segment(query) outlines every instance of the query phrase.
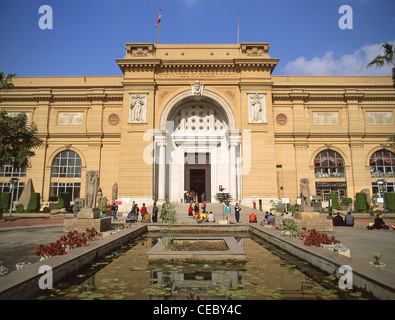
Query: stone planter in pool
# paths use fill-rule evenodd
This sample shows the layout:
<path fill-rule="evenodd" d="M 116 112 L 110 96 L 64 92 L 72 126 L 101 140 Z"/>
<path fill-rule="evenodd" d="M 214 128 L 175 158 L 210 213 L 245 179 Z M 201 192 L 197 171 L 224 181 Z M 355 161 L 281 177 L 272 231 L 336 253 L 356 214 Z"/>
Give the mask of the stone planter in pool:
<path fill-rule="evenodd" d="M 246 253 L 234 237 L 184 237 L 166 238 L 159 239 L 159 240 L 147 253 L 149 261 L 168 260 L 182 260 L 186 261 L 193 260 L 202 260 L 206 261 L 219 260 L 225 260 L 246 261 Z M 172 245 L 168 245 L 170 241 Z"/>

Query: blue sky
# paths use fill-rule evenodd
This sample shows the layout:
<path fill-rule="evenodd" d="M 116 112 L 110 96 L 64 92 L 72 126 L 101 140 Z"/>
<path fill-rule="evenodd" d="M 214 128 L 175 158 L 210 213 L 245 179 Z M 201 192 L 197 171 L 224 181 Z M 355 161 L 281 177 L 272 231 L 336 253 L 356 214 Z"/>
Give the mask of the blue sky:
<path fill-rule="evenodd" d="M 240 8 L 240 42 L 270 42 L 270 56 L 281 59 L 273 74 L 278 75 L 391 75 L 390 66 L 382 70 L 365 68 L 366 64 L 381 52 L 380 45 L 385 41 L 395 43 L 395 0 L 389 0 L 199 0 L 105 0 L 18 0 L 8 1 L 0 0 L 0 66 L 6 74 L 15 73 L 19 76 L 62 76 L 123 75 L 114 60 L 125 56 L 125 42 L 157 42 L 158 29 L 154 27 L 160 8 L 162 12 L 160 43 L 237 43 L 237 16 Z M 53 10 L 53 30 L 41 30 L 38 23 L 41 16 L 38 11 L 41 5 L 49 5 Z M 353 29 L 339 29 L 339 20 L 342 16 L 338 9 L 343 5 L 351 6 L 353 13 Z"/>

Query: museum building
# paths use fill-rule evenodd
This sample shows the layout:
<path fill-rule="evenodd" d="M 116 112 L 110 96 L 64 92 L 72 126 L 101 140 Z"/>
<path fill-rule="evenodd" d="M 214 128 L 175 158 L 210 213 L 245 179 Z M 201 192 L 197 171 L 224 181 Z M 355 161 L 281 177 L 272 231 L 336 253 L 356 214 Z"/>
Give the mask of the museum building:
<path fill-rule="evenodd" d="M 267 209 L 271 200 L 295 203 L 300 195 L 300 179 L 309 179 L 311 193 L 326 201 L 330 192 L 336 192 L 339 198 L 346 197 L 354 198 L 357 192 L 368 188 L 370 195 L 379 193 L 379 184 L 383 182 L 381 190 L 394 191 L 395 179 L 395 151 L 390 148 L 389 137 L 394 134 L 395 91 L 390 77 L 320 76 L 273 76 L 272 72 L 280 60 L 269 56 L 269 43 L 262 42 L 233 44 L 174 44 L 126 43 L 126 57 L 115 60 L 124 76 L 30 77 L 17 77 L 13 79 L 14 87 L 0 91 L 0 108 L 12 116 L 23 111 L 38 128 L 38 135 L 44 142 L 27 168 L 14 169 L 11 163 L 0 168 L 0 192 L 10 190 L 11 178 L 18 179 L 13 199 L 17 200 L 30 178 L 36 191 L 41 194 L 43 205 L 56 200 L 60 192 L 71 192 L 72 199 L 84 197 L 86 171 L 98 171 L 101 192 L 110 200 L 115 188 L 122 211 L 128 210 L 132 202 L 151 204 L 156 200 L 183 201 L 185 192 L 194 191 L 208 202 L 215 202 L 215 196 L 220 189 L 231 194 L 235 201 L 249 206 L 260 198 Z"/>

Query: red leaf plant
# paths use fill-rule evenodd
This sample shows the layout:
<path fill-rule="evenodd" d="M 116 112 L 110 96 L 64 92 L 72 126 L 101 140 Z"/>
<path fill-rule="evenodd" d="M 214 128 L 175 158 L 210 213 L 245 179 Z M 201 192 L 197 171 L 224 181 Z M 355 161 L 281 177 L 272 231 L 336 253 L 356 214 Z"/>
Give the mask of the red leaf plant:
<path fill-rule="evenodd" d="M 333 244 L 340 243 L 340 241 L 336 240 L 334 236 L 328 237 L 329 236 L 325 233 L 320 233 L 315 230 L 316 229 L 308 230 L 304 227 L 302 229 L 307 232 L 307 234 L 303 233 L 300 233 L 297 237 L 302 240 L 304 240 L 304 245 L 320 247 L 322 243 L 323 244 Z"/>
<path fill-rule="evenodd" d="M 73 232 L 69 231 L 67 235 L 63 236 L 58 240 L 54 243 L 47 245 L 41 244 L 37 247 L 33 247 L 36 256 L 40 256 L 42 259 L 57 255 L 63 255 L 67 253 L 70 249 L 86 245 L 88 241 L 96 240 L 96 236 L 101 236 L 101 234 L 93 228 L 91 229 L 87 228 L 84 232 L 80 233 L 75 230 Z"/>

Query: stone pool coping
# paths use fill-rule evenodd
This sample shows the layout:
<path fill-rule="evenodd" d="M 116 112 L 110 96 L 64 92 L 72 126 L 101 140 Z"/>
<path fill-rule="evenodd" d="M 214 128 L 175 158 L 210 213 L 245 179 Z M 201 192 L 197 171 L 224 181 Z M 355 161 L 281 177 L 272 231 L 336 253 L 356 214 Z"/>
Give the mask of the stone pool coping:
<path fill-rule="evenodd" d="M 383 300 L 395 300 L 395 279 L 390 277 L 385 271 L 371 266 L 353 258 L 348 258 L 321 248 L 305 246 L 301 240 L 286 236 L 282 236 L 278 231 L 253 224 L 221 225 L 214 224 L 205 226 L 199 225 L 133 225 L 129 228 L 119 231 L 95 241 L 91 242 L 86 246 L 73 249 L 63 256 L 55 256 L 30 265 L 0 278 L 0 300 L 20 300 L 29 299 L 43 290 L 39 288 L 39 280 L 45 273 L 39 273 L 39 268 L 44 265 L 52 267 L 53 283 L 60 281 L 73 272 L 90 263 L 96 258 L 104 256 L 126 243 L 148 231 L 153 232 L 168 230 L 172 232 L 196 232 L 197 235 L 208 232 L 212 233 L 225 232 L 249 232 L 296 256 L 301 258 L 324 271 L 339 277 L 343 275 L 338 272 L 340 265 L 351 265 L 353 273 L 353 285 L 371 292 L 376 297 Z"/>
<path fill-rule="evenodd" d="M 224 237 L 207 236 L 203 237 L 199 237 L 199 239 L 208 240 L 224 240 L 229 250 L 225 250 L 199 251 L 171 251 L 173 250 L 165 251 L 163 249 L 163 243 L 160 239 L 147 253 L 149 261 L 155 261 L 173 259 L 180 259 L 180 256 L 182 256 L 182 260 L 210 260 L 233 261 L 246 261 L 246 252 L 240 246 L 237 242 L 234 237 Z M 185 237 L 181 237 L 177 236 L 173 238 L 176 240 L 193 240 L 197 238 L 192 236 Z"/>

